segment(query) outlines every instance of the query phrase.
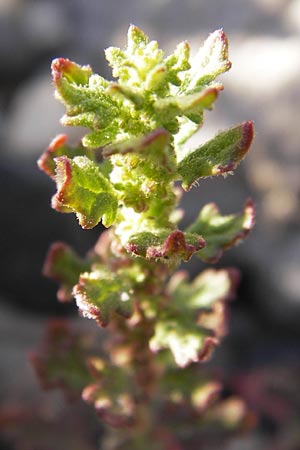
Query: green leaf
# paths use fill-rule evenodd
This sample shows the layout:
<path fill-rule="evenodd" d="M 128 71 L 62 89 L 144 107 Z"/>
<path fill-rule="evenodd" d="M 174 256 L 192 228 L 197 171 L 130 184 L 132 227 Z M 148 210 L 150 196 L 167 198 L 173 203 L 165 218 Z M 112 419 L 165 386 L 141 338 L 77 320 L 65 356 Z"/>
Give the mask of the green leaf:
<path fill-rule="evenodd" d="M 147 47 L 149 43 L 149 39 L 147 35 L 138 27 L 132 24 L 129 28 L 128 31 L 128 45 L 127 49 L 129 54 L 134 55 L 137 53 L 141 53 L 141 50 L 147 48 Z"/>
<path fill-rule="evenodd" d="M 66 105 L 66 114 L 62 120 L 63 125 L 80 126 L 87 127 L 93 129 L 102 130 L 107 127 L 111 128 L 118 117 L 120 112 L 120 108 L 115 100 L 105 91 L 110 83 L 98 75 L 93 75 L 90 66 L 80 66 L 75 63 L 59 57 L 52 62 L 52 69 L 53 79 L 56 89 L 56 97 Z M 116 135 L 116 131 L 113 137 Z"/>
<path fill-rule="evenodd" d="M 123 51 L 115 47 L 109 47 L 105 52 L 106 58 L 113 69 L 113 76 L 119 78 L 119 82 L 124 85 L 133 87 L 136 86 L 147 88 L 154 87 L 153 82 L 157 75 L 155 77 L 153 70 L 156 72 L 158 67 L 163 61 L 164 52 L 159 49 L 156 41 L 150 41 L 148 37 L 138 27 L 131 25 L 128 31 L 128 43 L 127 48 Z"/>
<path fill-rule="evenodd" d="M 52 201 L 52 206 L 59 211 L 75 212 L 78 218 L 80 225 L 84 228 L 92 228 L 98 224 L 102 218 L 103 226 L 108 227 L 113 224 L 116 218 L 118 203 L 117 198 L 110 183 L 101 172 L 100 166 L 95 163 L 85 156 L 76 157 L 72 160 L 64 156 L 55 159 L 56 165 L 56 181 L 58 190 Z"/>
<path fill-rule="evenodd" d="M 186 234 L 179 230 L 158 230 L 155 232 L 143 232 L 137 233 L 131 236 L 126 247 L 127 251 L 135 255 L 144 257 L 148 259 L 158 259 L 165 261 L 176 263 L 180 262 L 180 260 L 188 261 L 194 253 L 204 246 L 205 243 L 200 235 L 188 233 Z"/>
<path fill-rule="evenodd" d="M 77 255 L 68 245 L 61 242 L 57 242 L 52 244 L 48 252 L 43 268 L 43 275 L 54 280 L 60 284 L 60 287 L 57 294 L 59 300 L 63 302 L 68 301 L 72 299 L 72 290 L 74 286 L 78 281 L 80 273 L 84 272 L 89 269 L 90 264 L 87 262 L 80 259 Z"/>
<path fill-rule="evenodd" d="M 248 200 L 245 205 L 243 212 L 239 214 L 221 215 L 219 210 L 215 204 L 211 203 L 205 206 L 201 211 L 195 223 L 190 226 L 187 231 L 193 233 L 201 233 L 205 240 L 206 244 L 205 248 L 201 249 L 197 254 L 201 259 L 207 262 L 216 262 L 221 257 L 223 250 L 227 249 L 238 243 L 247 237 L 254 225 L 255 219 L 255 209 L 252 201 Z"/>
<path fill-rule="evenodd" d="M 123 143 L 108 146 L 107 145 L 103 151 L 103 156 L 108 157 L 117 154 L 125 155 L 131 153 L 140 153 L 142 157 L 144 153 L 150 154 L 150 156 L 154 153 L 155 157 L 160 156 L 161 160 L 164 156 L 166 147 L 169 142 L 169 135 L 167 131 L 161 128 L 154 131 L 144 136 L 137 138 L 132 139 Z"/>
<path fill-rule="evenodd" d="M 215 338 L 208 336 L 205 330 L 181 316 L 181 317 L 162 319 L 156 322 L 154 335 L 150 341 L 150 349 L 154 352 L 165 349 L 169 349 L 172 353 L 177 364 L 181 367 L 185 367 L 193 362 L 205 361 L 210 354 L 212 349 L 219 342 Z"/>
<path fill-rule="evenodd" d="M 85 273 L 80 276 L 79 283 L 74 287 L 73 294 L 75 297 L 78 308 L 84 317 L 95 319 L 100 326 L 105 327 L 108 323 L 111 315 L 114 311 L 128 319 L 133 313 L 132 292 L 132 288 L 127 277 L 123 277 L 119 274 L 117 275 L 100 266 L 96 266 L 93 271 L 89 273 Z"/>
<path fill-rule="evenodd" d="M 244 123 L 222 132 L 209 141 L 187 154 L 178 164 L 178 171 L 182 179 L 182 185 L 185 190 L 189 190 L 194 183 L 200 178 L 218 175 L 233 171 L 244 157 L 248 151 L 252 141 L 254 132 L 252 122 L 244 122 Z"/>
<path fill-rule="evenodd" d="M 88 148 L 92 148 L 95 149 L 106 145 L 114 141 L 119 128 L 117 123 L 113 122 L 112 121 L 111 125 L 106 127 L 102 130 L 100 130 L 92 131 L 84 136 L 82 140 L 83 145 Z"/>
<path fill-rule="evenodd" d="M 154 108 L 156 112 L 159 116 L 162 122 L 167 122 L 177 116 L 187 115 L 185 116 L 193 115 L 197 115 L 205 109 L 209 109 L 213 107 L 212 106 L 218 95 L 218 89 L 214 88 L 208 88 L 198 93 L 182 96 L 183 95 L 174 96 L 170 96 L 165 98 L 159 99 L 154 103 Z"/>
<path fill-rule="evenodd" d="M 229 70 L 231 66 L 231 63 L 228 58 L 228 42 L 224 31 L 221 29 L 210 34 L 203 46 L 199 50 L 191 64 L 192 66 L 190 70 L 185 73 L 185 77 L 183 83 L 183 90 L 186 92 L 196 92 L 209 85 L 214 81 L 217 76 Z"/>
<path fill-rule="evenodd" d="M 172 353 L 178 366 L 185 367 L 191 363 L 206 360 L 210 355 L 213 349 L 226 332 L 226 308 L 225 301 L 234 296 L 239 277 L 237 270 L 208 270 L 199 275 L 191 284 L 186 282 L 186 272 L 177 272 L 171 278 L 167 287 L 167 291 L 172 301 L 164 306 L 156 323 L 154 335 L 150 342 L 150 350 L 155 351 L 169 349 Z"/>
<path fill-rule="evenodd" d="M 211 309 L 216 302 L 223 301 L 234 296 L 239 277 L 238 272 L 232 269 L 228 270 L 224 269 L 218 270 L 210 269 L 204 271 L 191 282 L 187 282 L 185 275 L 183 279 L 181 272 L 175 273 L 170 281 L 168 289 L 173 298 L 172 302 L 173 306 L 178 308 L 191 310 Z"/>
<path fill-rule="evenodd" d="M 52 75 L 55 85 L 59 85 L 64 77 L 69 83 L 73 83 L 76 85 L 84 85 L 88 84 L 89 79 L 93 72 L 89 65 L 85 66 L 81 66 L 67 59 L 62 58 L 58 58 L 53 60 L 51 67 L 52 71 Z"/>
<path fill-rule="evenodd" d="M 138 89 L 130 88 L 126 86 L 122 85 L 118 83 L 111 83 L 109 87 L 107 88 L 107 92 L 114 97 L 118 98 L 122 100 L 127 99 L 131 101 L 136 107 L 138 109 L 142 107 L 144 103 L 144 99 Z"/>
<path fill-rule="evenodd" d="M 167 70 L 168 76 L 168 81 L 176 86 L 180 86 L 182 82 L 178 75 L 180 72 L 190 70 L 190 64 L 189 60 L 190 54 L 190 47 L 188 42 L 185 41 L 178 44 L 173 54 L 166 58 L 165 62 Z"/>

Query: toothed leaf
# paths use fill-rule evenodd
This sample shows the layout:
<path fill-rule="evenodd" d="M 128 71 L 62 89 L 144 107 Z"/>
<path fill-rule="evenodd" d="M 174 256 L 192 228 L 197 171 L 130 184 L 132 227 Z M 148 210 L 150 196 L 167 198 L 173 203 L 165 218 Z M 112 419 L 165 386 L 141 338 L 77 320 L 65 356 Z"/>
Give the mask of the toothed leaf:
<path fill-rule="evenodd" d="M 58 86 L 65 80 L 70 84 L 79 85 L 84 85 L 88 84 L 89 79 L 93 72 L 89 65 L 81 66 L 73 62 L 68 59 L 61 58 L 53 59 L 52 66 L 52 74 L 54 83 Z"/>
<path fill-rule="evenodd" d="M 104 327 L 108 324 L 111 313 L 115 312 L 127 318 L 131 316 L 133 312 L 132 293 L 132 289 L 126 277 L 118 276 L 104 268 L 97 265 L 91 273 L 85 273 L 80 276 L 79 282 L 74 288 L 73 293 L 78 307 L 83 316 L 96 320 L 99 325 Z"/>
<path fill-rule="evenodd" d="M 110 83 L 98 75 L 93 75 L 92 70 L 88 67 L 79 65 L 63 58 L 59 58 L 52 62 L 52 70 L 53 78 L 56 89 L 56 96 L 66 107 L 66 115 L 62 118 L 63 125 L 80 126 L 87 127 L 97 131 L 101 130 L 103 135 L 102 140 L 97 141 L 95 147 L 101 142 L 100 146 L 114 139 L 118 131 L 118 119 L 120 107 L 110 94 L 105 91 Z M 106 127 L 108 130 L 108 140 L 104 139 Z M 76 76 L 72 76 L 75 71 Z"/>
<path fill-rule="evenodd" d="M 212 269 L 204 271 L 191 282 L 187 282 L 186 277 L 182 278 L 180 272 L 176 274 L 171 278 L 169 286 L 169 291 L 173 298 L 172 304 L 176 307 L 191 310 L 210 309 L 216 302 L 225 300 L 233 296 L 238 282 L 239 276 L 237 271 L 232 269 L 228 270 L 217 270 Z"/>
<path fill-rule="evenodd" d="M 189 232 L 194 233 L 201 233 L 204 238 L 207 246 L 196 253 L 201 259 L 207 262 L 216 262 L 221 256 L 223 251 L 235 245 L 247 237 L 254 225 L 255 217 L 255 212 L 254 205 L 250 199 L 245 205 L 243 212 L 239 214 L 223 215 L 223 217 L 215 204 L 211 203 L 205 206 L 201 211 L 196 221 L 188 229 Z"/>
<path fill-rule="evenodd" d="M 181 260 L 188 261 L 194 253 L 204 246 L 205 244 L 200 235 L 188 233 L 186 234 L 179 230 L 169 231 L 171 230 L 161 230 L 154 233 L 150 232 L 142 232 L 131 236 L 126 247 L 127 251 L 135 255 L 142 256 L 148 259 L 160 259 L 163 261 L 168 261 L 177 263 Z"/>
<path fill-rule="evenodd" d="M 191 363 L 206 360 L 214 346 L 217 345 L 217 340 L 207 335 L 206 331 L 183 317 L 176 317 L 176 319 L 168 318 L 159 320 L 156 324 L 154 335 L 150 341 L 150 349 L 154 352 L 165 349 L 169 349 L 172 353 L 177 364 L 181 367 L 185 367 Z"/>
<path fill-rule="evenodd" d="M 71 159 L 64 156 L 55 159 L 56 165 L 56 174 L 57 192 L 52 201 L 52 206 L 59 211 L 75 212 L 78 218 L 80 225 L 84 228 L 92 228 L 98 224 L 102 218 L 103 226 L 108 227 L 113 224 L 116 218 L 118 203 L 117 198 L 110 183 L 107 179 L 101 172 L 99 166 L 88 158 L 84 156 Z"/>
<path fill-rule="evenodd" d="M 191 283 L 187 282 L 185 273 L 178 272 L 170 279 L 168 291 L 172 298 L 172 302 L 165 306 L 159 317 L 155 326 L 154 336 L 150 339 L 150 350 L 155 351 L 168 349 L 172 352 L 176 362 L 179 366 L 184 367 L 191 363 L 206 360 L 215 346 L 219 344 L 219 340 L 225 333 L 226 329 L 225 325 L 226 313 L 224 301 L 233 296 L 238 280 L 238 272 L 233 270 L 207 270 L 201 274 Z"/>
<path fill-rule="evenodd" d="M 169 56 L 166 60 L 166 66 L 168 74 L 168 78 L 169 82 L 177 86 L 180 86 L 182 82 L 179 76 L 180 72 L 182 72 L 190 69 L 190 64 L 189 60 L 190 54 L 190 47 L 188 42 L 186 41 L 179 43 L 173 54 Z"/>
<path fill-rule="evenodd" d="M 171 96 L 161 99 L 157 100 L 154 104 L 154 108 L 156 112 L 159 116 L 161 121 L 166 123 L 175 117 L 185 115 L 194 118 L 195 121 L 199 123 L 198 115 L 201 114 L 204 109 L 210 109 L 212 106 L 218 95 L 218 89 L 209 88 L 204 90 L 199 93 L 192 94 L 184 96 Z"/>
<path fill-rule="evenodd" d="M 225 34 L 223 30 L 216 30 L 215 32 L 211 33 L 203 45 L 199 50 L 192 62 L 190 71 L 186 72 L 183 84 L 184 90 L 190 92 L 200 91 L 204 86 L 207 86 L 214 81 L 217 76 L 229 70 L 231 66 L 231 63 L 228 58 L 228 42 Z"/>
<path fill-rule="evenodd" d="M 128 47 L 123 51 L 118 48 L 110 47 L 105 52 L 106 58 L 112 67 L 113 69 L 113 76 L 119 78 L 120 83 L 123 83 L 128 86 L 139 86 L 150 89 L 151 85 L 151 78 L 153 78 L 153 73 L 162 62 L 164 53 L 159 49 L 156 41 L 150 41 L 148 37 L 137 27 L 133 25 L 129 27 L 128 34 Z"/>

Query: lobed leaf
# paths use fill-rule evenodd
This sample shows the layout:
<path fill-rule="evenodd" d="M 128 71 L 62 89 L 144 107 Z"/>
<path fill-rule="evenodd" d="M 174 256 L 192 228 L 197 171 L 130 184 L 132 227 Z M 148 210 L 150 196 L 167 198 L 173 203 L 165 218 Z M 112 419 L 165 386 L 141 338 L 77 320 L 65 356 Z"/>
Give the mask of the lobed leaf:
<path fill-rule="evenodd" d="M 169 260 L 168 261 L 177 263 L 181 260 L 188 261 L 194 253 L 204 247 L 205 243 L 200 235 L 189 233 L 185 234 L 179 230 L 169 231 L 171 230 L 161 230 L 156 232 L 143 232 L 137 233 L 131 236 L 126 247 L 127 251 L 135 255 L 150 259 L 160 259 L 163 261 Z"/>
<path fill-rule="evenodd" d="M 73 62 L 59 57 L 52 62 L 52 72 L 54 84 L 56 88 L 56 96 L 66 107 L 66 114 L 62 119 L 63 125 L 80 126 L 87 127 L 93 130 L 102 132 L 101 136 L 102 140 L 98 139 L 94 147 L 108 143 L 114 138 L 118 132 L 118 127 L 120 111 L 120 106 L 106 90 L 110 83 L 98 75 L 94 75 L 89 66 L 80 66 Z M 107 137 L 104 131 L 107 127 Z"/>
<path fill-rule="evenodd" d="M 165 62 L 168 74 L 168 78 L 169 82 L 177 86 L 180 86 L 182 82 L 179 76 L 181 72 L 189 70 L 191 66 L 189 61 L 190 55 L 190 47 L 188 41 L 184 41 L 178 44 L 173 54 L 166 58 Z"/>
<path fill-rule="evenodd" d="M 55 85 L 59 86 L 63 79 L 66 79 L 69 83 L 73 83 L 76 85 L 85 85 L 88 83 L 90 76 L 94 73 L 89 65 L 81 66 L 72 61 L 62 58 L 58 58 L 53 60 L 51 67 L 52 71 L 52 75 Z"/>
<path fill-rule="evenodd" d="M 223 251 L 235 245 L 247 237 L 254 225 L 255 219 L 255 208 L 252 201 L 248 200 L 245 205 L 243 213 L 222 216 L 216 205 L 212 203 L 206 205 L 201 211 L 196 221 L 189 227 L 187 231 L 193 233 L 201 233 L 205 240 L 206 244 L 205 248 L 201 249 L 197 254 L 201 259 L 207 262 L 217 262 L 221 256 Z"/>
<path fill-rule="evenodd" d="M 127 48 L 124 50 L 114 47 L 109 47 L 105 52 L 106 58 L 113 69 L 113 76 L 119 78 L 119 82 L 127 86 L 136 87 L 153 88 L 153 74 L 156 73 L 159 66 L 163 61 L 163 50 L 159 49 L 156 41 L 150 41 L 148 37 L 138 27 L 131 25 L 128 31 L 128 41 Z"/>
<path fill-rule="evenodd" d="M 103 226 L 108 227 L 113 224 L 116 218 L 118 203 L 116 195 L 110 183 L 102 173 L 98 165 L 85 156 L 77 157 L 71 160 L 65 156 L 55 158 L 56 168 L 56 174 L 57 192 L 52 201 L 53 208 L 59 211 L 75 212 L 78 218 L 80 225 L 84 228 L 92 228 L 98 224 L 102 218 Z"/>
<path fill-rule="evenodd" d="M 197 117 L 201 114 L 204 109 L 211 109 L 213 104 L 216 99 L 218 95 L 218 89 L 214 88 L 207 88 L 198 93 L 186 95 L 169 96 L 165 98 L 159 99 L 154 103 L 154 108 L 159 117 L 162 122 L 167 122 L 178 116 L 185 115 L 189 117 L 194 117 L 197 122 L 196 116 Z"/>
<path fill-rule="evenodd" d="M 119 129 L 118 123 L 113 121 L 103 129 L 92 131 L 84 136 L 82 140 L 83 146 L 89 148 L 96 149 L 100 147 L 104 146 L 110 143 L 115 140 Z M 72 123 L 69 121 L 63 123 L 66 125 L 77 125 L 77 123 Z"/>
<path fill-rule="evenodd" d="M 170 349 L 178 366 L 185 367 L 193 362 L 198 362 L 206 360 L 210 355 L 213 348 L 217 345 L 218 341 L 216 338 L 209 336 L 205 330 L 185 319 L 182 315 L 181 317 L 160 319 L 156 322 L 154 335 L 151 339 L 149 344 L 152 351 L 156 352 L 163 349 Z"/>
<path fill-rule="evenodd" d="M 186 155 L 178 164 L 178 171 L 182 179 L 182 185 L 185 190 L 189 190 L 194 183 L 200 178 L 218 175 L 233 171 L 244 157 L 248 151 L 252 141 L 254 132 L 253 127 L 253 123 L 248 121 L 220 133 L 212 139 Z"/>
<path fill-rule="evenodd" d="M 181 272 L 176 273 L 170 280 L 167 290 L 173 300 L 164 307 L 156 323 L 154 334 L 150 341 L 150 349 L 154 352 L 168 348 L 172 353 L 177 364 L 181 367 L 185 367 L 191 363 L 207 360 L 215 346 L 219 343 L 220 338 L 226 334 L 226 309 L 224 301 L 233 296 L 238 280 L 238 272 L 230 268 L 230 270 L 208 270 L 199 275 L 192 283 L 187 283 L 185 274 Z"/>
<path fill-rule="evenodd" d="M 227 38 L 223 30 L 221 29 L 210 34 L 203 45 L 199 50 L 191 64 L 192 66 L 190 70 L 186 72 L 183 84 L 184 91 L 191 92 L 196 92 L 211 84 L 217 76 L 227 71 L 231 68 L 231 63 L 228 58 L 228 43 Z"/>
<path fill-rule="evenodd" d="M 80 276 L 79 283 L 74 287 L 73 292 L 78 308 L 83 316 L 95 320 L 100 326 L 104 327 L 108 324 L 111 314 L 115 312 L 128 319 L 133 314 L 132 288 L 128 281 L 128 279 L 110 272 L 106 269 L 97 265 L 91 273 L 85 273 Z"/>
<path fill-rule="evenodd" d="M 170 280 L 168 288 L 173 300 L 172 301 L 173 306 L 184 307 L 190 310 L 210 309 L 216 302 L 225 300 L 234 296 L 239 279 L 238 271 L 231 269 L 222 269 L 220 270 L 210 269 L 202 272 L 191 282 L 186 282 L 186 276 L 182 277 L 181 272 L 176 273 Z"/>
<path fill-rule="evenodd" d="M 165 149 L 169 142 L 169 135 L 167 131 L 162 128 L 161 129 L 157 129 L 150 133 L 144 136 L 137 138 L 131 140 L 123 143 L 114 145 L 106 146 L 103 152 L 103 157 L 109 157 L 115 154 L 125 155 L 129 153 L 140 153 L 142 157 L 143 153 L 145 153 L 150 157 L 154 152 L 154 156 L 156 157 L 160 156 L 161 161 L 165 156 Z"/>
<path fill-rule="evenodd" d="M 107 89 L 106 91 L 111 95 L 114 97 L 123 101 L 126 99 L 133 103 L 137 109 L 138 109 L 142 108 L 144 104 L 144 100 L 143 96 L 139 91 L 139 90 L 134 88 L 130 88 L 124 85 L 117 83 L 111 83 Z"/>

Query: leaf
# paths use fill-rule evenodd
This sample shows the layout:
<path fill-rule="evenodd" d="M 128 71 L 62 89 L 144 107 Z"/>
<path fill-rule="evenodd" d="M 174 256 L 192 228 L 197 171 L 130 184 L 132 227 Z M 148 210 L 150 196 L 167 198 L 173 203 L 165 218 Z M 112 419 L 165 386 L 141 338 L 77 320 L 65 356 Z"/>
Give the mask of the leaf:
<path fill-rule="evenodd" d="M 113 69 L 113 76 L 119 78 L 119 82 L 125 86 L 150 88 L 154 86 L 153 82 L 156 76 L 153 77 L 153 69 L 155 73 L 158 67 L 163 61 L 164 52 L 158 48 L 158 45 L 156 41 L 150 41 L 148 37 L 138 27 L 131 25 L 128 31 L 128 43 L 127 48 L 123 51 L 115 47 L 109 47 L 105 52 L 106 58 Z"/>
<path fill-rule="evenodd" d="M 118 123 L 113 121 L 110 125 L 107 125 L 104 129 L 93 131 L 87 134 L 83 137 L 82 142 L 85 147 L 95 149 L 109 144 L 116 139 L 117 134 L 119 129 Z M 64 121 L 64 125 L 77 125 L 77 123 L 71 123 L 69 120 L 68 123 Z"/>
<path fill-rule="evenodd" d="M 214 262 L 218 261 L 222 254 L 223 250 L 227 249 L 235 245 L 247 237 L 254 225 L 255 221 L 255 208 L 252 201 L 248 200 L 245 205 L 243 212 L 239 214 L 221 215 L 219 210 L 214 203 L 207 204 L 201 211 L 195 223 L 190 226 L 187 231 L 193 233 L 199 233 L 204 237 L 206 244 L 205 248 L 201 249 L 197 254 L 201 259 L 207 262 Z"/>
<path fill-rule="evenodd" d="M 63 78 L 67 80 L 69 83 L 73 83 L 76 85 L 85 85 L 88 83 L 90 76 L 94 73 L 89 65 L 81 66 L 67 59 L 62 58 L 58 58 L 53 60 L 51 67 L 53 80 L 56 85 L 60 84 Z"/>
<path fill-rule="evenodd" d="M 68 245 L 61 242 L 56 242 L 50 247 L 43 268 L 43 275 L 54 280 L 60 284 L 60 287 L 57 294 L 58 300 L 64 302 L 72 300 L 72 292 L 73 286 L 78 282 L 79 274 L 89 269 L 89 263 L 82 260 L 76 254 Z"/>
<path fill-rule="evenodd" d="M 252 141 L 254 132 L 252 122 L 244 122 L 244 123 L 222 132 L 209 141 L 187 154 L 178 164 L 178 171 L 182 179 L 182 185 L 185 190 L 189 190 L 194 183 L 200 178 L 218 175 L 233 171 L 244 157 L 248 151 Z"/>
<path fill-rule="evenodd" d="M 115 312 L 128 319 L 133 313 L 132 288 L 127 278 L 110 272 L 106 269 L 100 266 L 96 266 L 93 271 L 89 273 L 85 273 L 80 276 L 79 283 L 74 287 L 73 294 L 75 297 L 78 308 L 83 316 L 95 320 L 100 326 L 104 327 L 108 324 L 111 314 Z"/>
<path fill-rule="evenodd" d="M 161 129 L 157 129 L 150 133 L 144 136 L 127 141 L 123 143 L 114 145 L 106 146 L 103 152 L 103 157 L 109 157 L 115 154 L 120 154 L 125 155 L 129 153 L 139 153 L 142 157 L 145 152 L 147 156 L 154 154 L 154 158 L 160 157 L 160 163 L 162 163 L 165 157 L 165 153 L 166 147 L 169 142 L 169 135 L 167 131 L 162 128 Z"/>
<path fill-rule="evenodd" d="M 168 348 L 172 353 L 177 364 L 181 367 L 185 367 L 193 362 L 205 361 L 210 355 L 212 351 L 226 331 L 226 309 L 223 301 L 233 297 L 238 280 L 238 272 L 230 268 L 230 270 L 208 270 L 199 275 L 192 283 L 187 283 L 185 274 L 178 272 L 171 278 L 168 287 L 168 292 L 172 301 L 164 307 L 156 323 L 154 334 L 150 341 L 150 349 L 154 352 Z"/>
<path fill-rule="evenodd" d="M 102 129 L 102 146 L 112 140 L 112 132 L 114 138 L 118 131 L 117 123 L 120 112 L 120 108 L 117 103 L 113 98 L 106 90 L 110 83 L 98 75 L 94 75 L 89 66 L 81 66 L 71 61 L 61 58 L 52 61 L 52 71 L 53 79 L 56 89 L 56 96 L 66 107 L 66 114 L 62 120 L 63 125 L 81 126 L 90 128 L 97 131 Z M 108 141 L 104 139 L 105 135 L 103 131 L 108 127 Z"/>
<path fill-rule="evenodd" d="M 160 119 L 163 123 L 171 120 L 175 117 L 184 115 L 189 116 L 197 115 L 201 114 L 204 109 L 211 109 L 213 104 L 216 99 L 218 95 L 218 89 L 214 88 L 208 88 L 198 93 L 187 95 L 169 96 L 165 98 L 159 99 L 154 103 L 154 108 Z"/>
<path fill-rule="evenodd" d="M 122 85 L 118 83 L 111 83 L 109 87 L 108 87 L 106 91 L 111 95 L 117 98 L 124 100 L 124 98 L 130 100 L 136 107 L 138 109 L 142 107 L 144 102 L 144 99 L 138 89 L 130 88 L 124 85 Z"/>
<path fill-rule="evenodd" d="M 190 54 L 190 47 L 188 41 L 184 41 L 178 44 L 173 54 L 166 58 L 165 62 L 167 70 L 168 76 L 168 81 L 176 86 L 180 86 L 182 82 L 178 75 L 180 72 L 185 71 L 190 69 L 190 64 L 189 60 Z"/>
<path fill-rule="evenodd" d="M 182 273 L 178 272 L 174 274 L 169 283 L 168 290 L 172 297 L 172 305 L 179 308 L 185 308 L 191 311 L 191 310 L 210 309 L 216 302 L 225 300 L 233 297 L 239 280 L 239 276 L 238 271 L 231 269 L 223 269 L 219 270 L 209 269 L 202 272 L 191 282 L 186 282 L 186 276 L 182 277 Z"/>
<path fill-rule="evenodd" d="M 228 43 L 227 38 L 223 30 L 221 29 L 210 34 L 202 47 L 201 47 L 191 63 L 191 69 L 187 72 L 185 74 L 183 85 L 183 90 L 186 92 L 197 92 L 205 87 L 210 85 L 215 79 L 219 75 L 227 71 L 231 68 L 231 63 L 228 58 Z"/>
<path fill-rule="evenodd" d="M 55 159 L 56 165 L 56 174 L 57 192 L 52 201 L 53 208 L 59 211 L 75 212 L 78 218 L 80 225 L 84 228 L 92 228 L 98 224 L 102 218 L 103 226 L 108 227 L 113 224 L 116 218 L 118 203 L 117 198 L 110 183 L 102 173 L 99 166 L 88 158 L 83 156 L 72 159 L 72 160 L 64 156 Z"/>
<path fill-rule="evenodd" d="M 77 147 L 70 147 L 67 143 L 67 135 L 61 134 L 54 138 L 45 152 L 41 156 L 38 161 L 38 167 L 42 170 L 53 179 L 55 178 L 55 169 L 56 165 L 55 162 L 55 158 L 62 156 L 66 156 L 70 158 L 77 156 L 86 156 L 93 160 L 93 152 L 79 144 Z"/>
<path fill-rule="evenodd" d="M 149 344 L 152 351 L 156 352 L 163 349 L 170 349 L 174 357 L 176 363 L 181 367 L 185 367 L 191 363 L 194 362 L 204 361 L 209 357 L 212 350 L 218 343 L 217 339 L 207 335 L 207 332 L 203 329 L 187 320 L 182 316 L 175 319 L 169 318 L 159 320 L 156 322 L 154 335 L 151 339 Z"/>
<path fill-rule="evenodd" d="M 131 236 L 126 247 L 126 250 L 131 253 L 138 256 L 142 256 L 148 259 L 160 259 L 163 261 L 168 261 L 177 263 L 181 260 L 188 261 L 195 252 L 204 247 L 205 243 L 201 236 L 189 233 L 185 234 L 179 230 L 169 231 L 171 230 L 163 230 L 155 232 L 141 232 Z"/>
<path fill-rule="evenodd" d="M 92 380 L 85 362 L 85 358 L 89 355 L 90 349 L 90 339 L 86 334 L 83 336 L 71 329 L 66 321 L 56 319 L 49 323 L 45 340 L 39 351 L 30 353 L 30 361 L 34 368 L 40 382 L 44 389 L 50 389 L 59 388 L 63 390 L 68 399 L 79 397 L 84 386 Z"/>

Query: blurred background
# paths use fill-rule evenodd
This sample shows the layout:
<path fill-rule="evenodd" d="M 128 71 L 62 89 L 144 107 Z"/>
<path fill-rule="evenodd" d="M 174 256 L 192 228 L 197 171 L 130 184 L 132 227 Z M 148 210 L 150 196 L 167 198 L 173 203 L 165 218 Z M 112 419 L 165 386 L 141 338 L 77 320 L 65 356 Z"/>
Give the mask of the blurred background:
<path fill-rule="evenodd" d="M 245 120 L 255 120 L 256 137 L 249 155 L 232 177 L 204 181 L 182 201 L 187 211 L 185 222 L 190 222 L 201 207 L 210 200 L 216 202 L 224 213 L 239 212 L 247 198 L 252 196 L 257 206 L 257 225 L 247 241 L 238 247 L 227 252 L 218 265 L 222 267 L 234 266 L 240 268 L 242 277 L 237 299 L 231 306 L 229 335 L 215 357 L 229 371 L 252 372 L 280 367 L 286 370 L 280 379 L 294 374 L 295 392 L 299 392 L 300 324 L 300 179 L 299 175 L 300 159 L 300 0 L 127 0 L 122 2 L 114 0 L 0 0 L 0 145 L 1 221 L 0 342 L 0 402 L 27 402 L 39 389 L 26 358 L 26 352 L 39 344 L 45 323 L 50 316 L 71 314 L 70 306 L 59 305 L 56 300 L 56 286 L 41 276 L 44 257 L 51 242 L 62 239 L 72 245 L 82 254 L 93 245 L 102 227 L 89 231 L 82 231 L 73 216 L 59 214 L 50 208 L 50 199 L 55 189 L 53 183 L 37 169 L 36 160 L 56 134 L 67 131 L 75 142 L 81 137 L 80 130 L 64 130 L 58 123 L 64 109 L 53 97 L 50 73 L 51 60 L 57 56 L 67 57 L 81 64 L 90 64 L 94 71 L 110 78 L 110 71 L 105 62 L 103 49 L 111 45 L 124 47 L 128 25 L 133 23 L 141 28 L 169 54 L 181 40 L 188 39 L 195 52 L 210 32 L 223 27 L 229 39 L 232 70 L 221 78 L 225 86 L 213 112 L 206 113 L 206 123 L 196 139 L 200 142 L 209 138 L 217 131 Z M 269 426 L 263 441 L 258 441 L 257 432 L 235 448 L 276 449 L 273 439 L 284 439 L 276 421 Z M 300 437 L 296 434 L 296 445 L 281 441 L 278 450 L 300 450 Z M 203 266 L 200 262 L 194 260 L 189 269 L 194 276 Z M 290 414 L 299 416 L 300 400 Z M 15 448 L 5 437 L 5 448 Z"/>

